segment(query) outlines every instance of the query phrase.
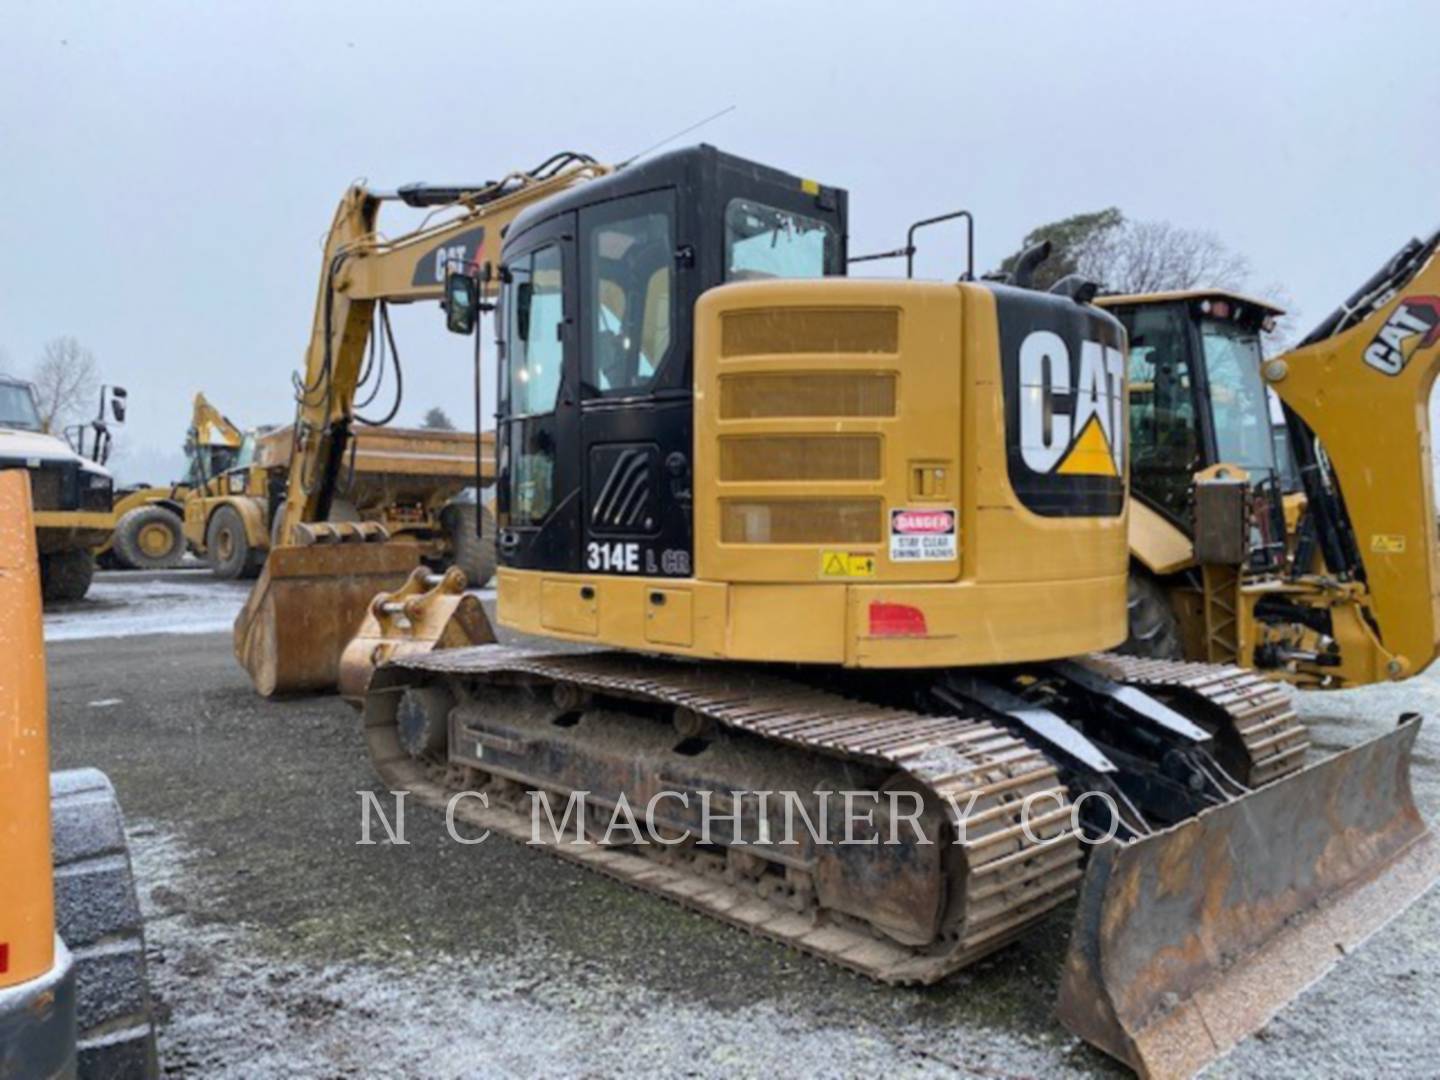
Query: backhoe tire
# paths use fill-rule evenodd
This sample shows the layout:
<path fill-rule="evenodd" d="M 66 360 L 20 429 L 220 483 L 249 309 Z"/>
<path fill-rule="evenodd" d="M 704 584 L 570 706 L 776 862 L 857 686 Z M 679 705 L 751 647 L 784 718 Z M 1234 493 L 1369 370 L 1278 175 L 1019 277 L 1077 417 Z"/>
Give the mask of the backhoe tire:
<path fill-rule="evenodd" d="M 456 503 L 447 508 L 447 523 L 451 544 L 450 563 L 464 571 L 470 588 L 482 588 L 493 579 L 497 566 L 496 539 L 496 523 L 489 509 L 476 503 Z M 482 515 L 483 536 L 476 536 L 477 513 Z"/>
<path fill-rule="evenodd" d="M 206 531 L 206 558 L 215 576 L 226 581 L 257 576 L 264 561 L 265 551 L 251 546 L 240 513 L 231 506 L 225 505 L 218 508 L 212 516 Z"/>
<path fill-rule="evenodd" d="M 1165 589 L 1155 578 L 1142 569 L 1132 568 L 1127 584 L 1128 638 L 1118 651 L 1127 655 L 1159 659 L 1183 659 L 1183 651 L 1178 621 Z"/>
<path fill-rule="evenodd" d="M 185 554 L 185 544 L 182 521 L 175 513 L 163 506 L 152 504 L 135 508 L 122 515 L 115 527 L 112 551 L 123 568 L 139 570 L 165 570 L 179 566 Z"/>
<path fill-rule="evenodd" d="M 54 552 L 42 556 L 40 562 L 43 600 L 49 602 L 79 601 L 85 597 L 92 582 L 95 570 L 95 559 L 91 551 L 84 548 L 66 551 Z"/>
<path fill-rule="evenodd" d="M 73 956 L 75 976 L 78 1077 L 147 1080 L 158 1075 L 154 1025 L 146 961 L 143 925 L 120 808 L 108 778 L 97 769 L 83 768 L 51 773 L 51 803 L 56 929 Z"/>

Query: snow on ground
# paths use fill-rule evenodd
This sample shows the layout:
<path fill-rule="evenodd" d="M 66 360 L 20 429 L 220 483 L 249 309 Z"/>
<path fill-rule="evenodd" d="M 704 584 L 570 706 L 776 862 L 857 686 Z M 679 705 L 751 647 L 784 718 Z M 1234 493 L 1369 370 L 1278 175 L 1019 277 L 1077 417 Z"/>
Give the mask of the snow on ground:
<path fill-rule="evenodd" d="M 104 572 L 97 574 L 85 600 L 47 606 L 44 615 L 44 638 L 49 642 L 155 634 L 196 634 L 229 632 L 251 589 L 253 581 L 221 581 L 202 568 L 160 572 Z M 476 591 L 482 599 L 494 598 L 494 589 Z"/>
<path fill-rule="evenodd" d="M 98 573 L 87 596 L 82 601 L 47 606 L 44 616 L 45 641 L 58 641 L 158 633 L 189 634 L 229 631 L 253 583 L 217 580 L 206 570 L 183 570 L 160 574 Z"/>

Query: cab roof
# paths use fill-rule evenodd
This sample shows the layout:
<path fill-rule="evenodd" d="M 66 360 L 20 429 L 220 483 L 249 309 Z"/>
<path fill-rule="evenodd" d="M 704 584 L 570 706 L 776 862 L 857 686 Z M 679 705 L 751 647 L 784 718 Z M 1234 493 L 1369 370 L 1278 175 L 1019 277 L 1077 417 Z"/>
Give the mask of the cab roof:
<path fill-rule="evenodd" d="M 722 151 L 709 144 L 702 143 L 665 152 L 625 165 L 598 179 L 572 187 L 523 210 L 504 233 L 505 240 L 517 238 L 533 227 L 558 215 L 602 202 L 669 186 L 698 184 L 703 173 L 712 176 L 718 169 L 734 170 L 754 179 L 798 191 L 803 190 L 837 203 L 840 208 L 841 228 L 843 233 L 847 194 L 844 190 L 815 182 L 763 164 Z"/>
<path fill-rule="evenodd" d="M 1102 307 L 1131 306 L 1193 300 L 1225 300 L 1255 307 L 1270 315 L 1284 315 L 1284 310 L 1270 302 L 1227 289 L 1215 288 L 1175 290 L 1141 294 L 1103 295 L 1095 298 L 1094 303 Z"/>

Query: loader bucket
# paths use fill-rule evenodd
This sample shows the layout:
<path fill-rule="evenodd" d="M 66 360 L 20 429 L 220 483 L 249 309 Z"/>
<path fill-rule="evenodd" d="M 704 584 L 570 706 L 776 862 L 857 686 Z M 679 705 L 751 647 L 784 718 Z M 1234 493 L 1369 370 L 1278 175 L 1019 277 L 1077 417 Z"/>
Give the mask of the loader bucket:
<path fill-rule="evenodd" d="M 450 568 L 442 577 L 419 566 L 400 589 L 376 595 L 369 604 L 357 630 L 340 657 L 339 691 L 355 708 L 362 708 L 375 670 L 387 661 L 439 649 L 495 643 L 495 635 L 478 597 L 466 593 L 466 575 L 457 567 Z"/>
<path fill-rule="evenodd" d="M 375 594 L 400 587 L 418 564 L 418 549 L 412 543 L 370 543 L 349 542 L 273 547 L 264 568 L 234 625 L 234 648 L 237 659 L 249 674 L 256 690 L 262 695 L 336 690 L 342 651 L 356 632 Z"/>
<path fill-rule="evenodd" d="M 1157 834 L 1129 844 L 1109 843 L 1093 849 L 1079 904 L 1059 1000 L 1059 1018 L 1075 1033 L 1149 1078 L 1188 1077 L 1258 1029 L 1355 946 L 1416 900 L 1440 875 L 1440 848 L 1414 804 L 1409 770 L 1420 718 L 1408 715 L 1396 730 Z"/>

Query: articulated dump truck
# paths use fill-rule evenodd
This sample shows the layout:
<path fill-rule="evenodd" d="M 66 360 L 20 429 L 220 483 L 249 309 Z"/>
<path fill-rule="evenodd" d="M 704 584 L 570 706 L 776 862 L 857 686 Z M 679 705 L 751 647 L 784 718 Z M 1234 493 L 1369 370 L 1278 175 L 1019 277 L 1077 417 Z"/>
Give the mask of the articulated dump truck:
<path fill-rule="evenodd" d="M 167 487 L 143 487 L 127 492 L 117 504 L 115 533 L 97 553 L 122 569 L 162 569 L 179 565 L 187 548 L 207 561 L 215 575 L 228 580 L 258 575 L 271 546 L 274 513 L 283 501 L 295 437 L 293 427 L 267 427 L 243 431 L 197 392 L 185 446 L 189 467 L 186 478 Z M 469 490 L 477 482 L 476 443 L 473 433 L 387 426 L 362 427 L 351 445 L 341 492 L 331 510 L 332 521 L 367 522 L 384 529 L 390 538 L 414 545 L 419 559 L 436 568 L 459 566 L 476 585 L 487 583 L 495 571 L 493 529 L 480 531 L 476 518 L 489 512 Z M 488 486 L 493 481 L 493 434 L 481 437 L 480 483 Z"/>
<path fill-rule="evenodd" d="M 467 611 L 450 584 L 412 576 L 399 590 L 360 600 L 343 675 L 381 779 L 475 828 L 546 845 L 557 855 L 887 983 L 931 984 L 1024 936 L 1067 904 L 1076 910 L 1058 1011 L 1072 1031 L 1148 1076 L 1187 1076 L 1255 1030 L 1350 947 L 1412 902 L 1440 873 L 1435 843 L 1412 798 L 1409 763 L 1421 721 L 1408 715 L 1389 734 L 1317 761 L 1284 687 L 1237 666 L 1116 655 L 1127 634 L 1126 331 L 1073 280 L 1048 293 L 991 282 L 847 279 L 847 192 L 701 146 L 614 170 L 574 154 L 490 185 L 347 192 L 326 253 L 307 385 L 331 410 L 311 424 L 313 482 L 289 488 L 287 529 L 320 529 L 348 435 L 348 392 L 378 303 L 388 299 L 441 298 L 448 328 L 471 335 L 494 300 L 499 344 L 497 419 L 498 622 L 510 631 L 589 649 L 497 644 L 482 611 Z M 1408 296 L 1440 292 L 1434 241 L 1393 297 L 1355 327 L 1286 357 L 1287 379 L 1307 380 L 1381 332 Z M 1406 545 L 1409 588 L 1433 598 L 1438 580 L 1429 476 L 1413 454 L 1391 480 Z M 317 625 L 297 597 L 264 628 L 246 611 L 236 623 L 236 651 L 262 691 L 277 691 L 274 621 Z M 1434 340 L 1417 345 L 1374 392 L 1377 410 L 1407 407 L 1433 380 Z M 375 214 L 386 200 L 452 210 L 416 232 L 381 240 Z M 363 590 L 334 543 L 304 546 L 334 575 L 313 597 Z M 1434 605 L 1427 624 L 1405 644 L 1414 671 L 1436 655 Z M 378 563 L 390 543 L 361 545 Z M 646 828 L 615 830 L 628 813 Z"/>

